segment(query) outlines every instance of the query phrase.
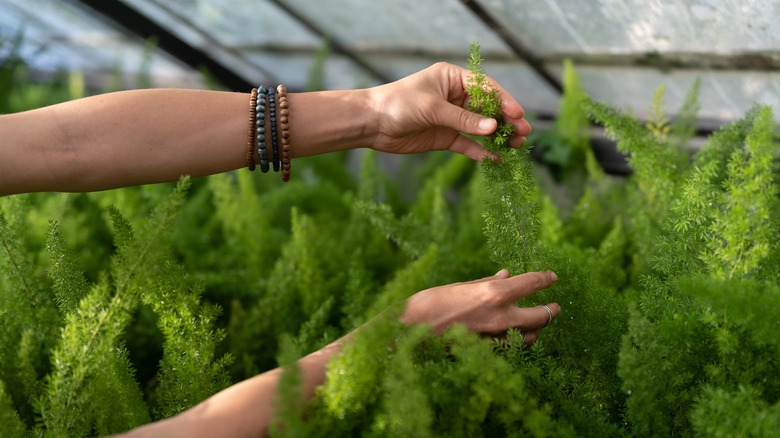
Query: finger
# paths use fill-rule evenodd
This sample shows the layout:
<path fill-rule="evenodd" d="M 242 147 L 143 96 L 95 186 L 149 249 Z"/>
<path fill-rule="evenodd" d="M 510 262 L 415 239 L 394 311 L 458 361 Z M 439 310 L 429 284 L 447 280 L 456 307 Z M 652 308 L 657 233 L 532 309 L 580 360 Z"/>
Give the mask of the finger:
<path fill-rule="evenodd" d="M 538 338 L 540 334 L 540 331 L 536 330 L 532 330 L 534 331 L 522 331 L 524 344 L 525 345 L 529 346 L 533 344 Z"/>
<path fill-rule="evenodd" d="M 543 306 L 531 307 L 516 307 L 511 310 L 511 317 L 513 321 L 513 327 L 526 331 L 540 330 L 548 326 L 559 314 L 561 310 L 560 306 L 556 303 L 550 303 L 546 305 L 550 310 L 549 314 Z M 550 316 L 552 313 L 552 319 Z"/>
<path fill-rule="evenodd" d="M 503 295 L 506 297 L 507 303 L 516 301 L 531 295 L 552 285 L 557 279 L 557 275 L 551 271 L 544 271 L 542 272 L 530 272 L 507 278 L 499 283 L 498 287 L 502 288 Z"/>
<path fill-rule="evenodd" d="M 508 269 L 500 269 L 496 274 L 482 278 L 474 280 L 461 283 L 462 284 L 474 284 L 493 280 L 500 279 L 504 279 L 509 278 L 510 275 Z"/>
<path fill-rule="evenodd" d="M 510 143 L 510 147 L 515 148 L 520 148 L 524 146 L 527 140 L 526 137 L 522 136 L 516 136 L 511 139 L 509 145 Z"/>
<path fill-rule="evenodd" d="M 497 96 L 502 103 L 502 110 L 504 122 L 516 125 L 518 135 L 523 136 L 528 136 L 531 132 L 531 127 L 529 122 L 524 118 L 525 114 L 524 110 L 517 100 L 502 86 L 496 80 L 489 76 L 486 76 L 490 86 L 498 91 Z M 473 76 L 470 71 L 462 67 L 448 65 L 448 67 L 457 69 L 455 73 L 449 75 L 449 77 L 460 76 L 460 90 L 466 90 L 470 84 Z M 487 135 L 484 133 L 472 132 L 460 128 L 456 128 L 463 132 L 475 135 Z M 453 80 L 450 87 L 459 87 Z M 492 133 L 495 127 L 492 127 L 487 134 Z M 451 93 L 458 90 L 451 89 Z M 486 127 L 489 122 L 484 122 Z"/>
<path fill-rule="evenodd" d="M 433 112 L 433 123 L 439 126 L 443 126 L 472 135 L 482 136 L 491 134 L 497 127 L 497 121 L 495 120 L 467 110 L 457 105 L 446 102 Z"/>
<path fill-rule="evenodd" d="M 498 96 L 502 103 L 502 109 L 505 116 L 511 120 L 513 119 L 519 121 L 525 116 L 524 110 L 514 97 L 492 78 L 488 77 L 492 84 L 498 91 Z"/>
<path fill-rule="evenodd" d="M 500 279 L 505 279 L 510 277 L 510 274 L 508 270 L 504 268 L 500 270 L 491 278 L 496 278 L 496 277 Z"/>
<path fill-rule="evenodd" d="M 515 136 L 523 137 L 531 134 L 532 128 L 530 123 L 527 119 L 523 118 L 518 120 L 505 120 L 505 124 L 506 123 L 514 124 L 516 127 Z"/>
<path fill-rule="evenodd" d="M 512 95 L 492 77 L 486 75 L 486 78 L 491 86 L 497 90 L 498 90 L 497 97 L 501 100 L 503 112 L 507 118 L 512 119 L 519 120 L 523 118 L 525 113 L 522 107 Z M 468 87 L 472 77 L 471 72 L 464 68 L 460 67 L 461 85 L 465 91 Z"/>
<path fill-rule="evenodd" d="M 480 162 L 484 161 L 485 158 L 496 160 L 500 158 L 492 154 L 479 144 L 473 140 L 459 134 L 448 149 L 454 152 L 459 153 L 473 160 Z"/>

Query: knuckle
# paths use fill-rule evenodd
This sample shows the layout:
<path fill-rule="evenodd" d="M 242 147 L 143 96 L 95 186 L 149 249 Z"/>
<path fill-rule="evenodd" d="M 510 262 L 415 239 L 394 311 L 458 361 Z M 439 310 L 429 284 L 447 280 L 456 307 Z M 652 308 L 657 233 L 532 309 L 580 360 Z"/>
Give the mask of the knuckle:
<path fill-rule="evenodd" d="M 487 305 L 495 306 L 503 304 L 504 298 L 504 294 L 501 288 L 494 282 L 487 282 L 483 287 L 482 293 L 483 303 Z"/>
<path fill-rule="evenodd" d="M 458 116 L 458 123 L 461 128 L 462 129 L 469 126 L 471 122 L 471 118 L 475 116 L 471 113 L 467 111 L 461 111 Z"/>

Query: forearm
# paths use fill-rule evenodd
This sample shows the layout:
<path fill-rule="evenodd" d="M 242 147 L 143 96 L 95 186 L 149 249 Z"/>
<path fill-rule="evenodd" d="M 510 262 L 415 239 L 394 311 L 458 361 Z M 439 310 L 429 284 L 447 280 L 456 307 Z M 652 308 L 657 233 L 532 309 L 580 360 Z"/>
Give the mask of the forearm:
<path fill-rule="evenodd" d="M 191 90 L 160 89 L 130 91 L 104 94 L 22 113 L 0 116 L 0 156 L 0 194 L 40 191 L 93 191 L 124 186 L 177 180 L 181 175 L 202 176 L 239 168 L 246 165 L 245 154 L 249 122 L 249 95 L 244 93 Z M 290 94 L 290 144 L 293 158 L 370 145 L 372 138 L 368 94 L 366 90 Z"/>
<path fill-rule="evenodd" d="M 211 437 L 215 436 L 246 437 L 266 436 L 274 417 L 278 383 L 284 370 L 277 368 L 229 387 L 187 411 L 173 418 L 141 427 L 126 434 L 124 438 L 156 437 L 160 436 L 173 437 Z M 328 361 L 342 350 L 341 341 L 337 341 L 298 360 L 302 381 L 301 391 L 306 399 L 311 398 L 314 394 L 316 387 L 324 383 Z"/>

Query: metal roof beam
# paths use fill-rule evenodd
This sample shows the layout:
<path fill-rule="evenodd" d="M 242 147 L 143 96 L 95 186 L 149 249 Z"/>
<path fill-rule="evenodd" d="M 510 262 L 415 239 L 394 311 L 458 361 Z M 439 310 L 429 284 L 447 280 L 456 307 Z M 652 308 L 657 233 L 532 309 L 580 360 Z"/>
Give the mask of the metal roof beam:
<path fill-rule="evenodd" d="M 780 72 L 780 52 L 753 52 L 724 54 L 704 53 L 668 52 L 661 53 L 653 52 L 648 53 L 626 54 L 596 53 L 558 53 L 541 56 L 540 60 L 547 63 L 559 63 L 568 58 L 577 65 L 600 67 L 621 67 L 654 68 L 662 71 L 683 70 L 721 70 L 768 71 Z"/>
<path fill-rule="evenodd" d="M 527 48 L 517 36 L 509 29 L 501 24 L 486 10 L 476 0 L 461 0 L 463 4 L 467 7 L 489 28 L 499 36 L 499 38 L 507 44 L 513 53 L 526 62 L 541 78 L 546 83 L 560 94 L 562 94 L 563 90 L 561 82 L 547 70 L 543 61 Z"/>
<path fill-rule="evenodd" d="M 383 72 L 377 69 L 364 60 L 340 42 L 335 40 L 327 33 L 313 22 L 281 0 L 269 0 L 297 21 L 303 26 L 313 33 L 328 41 L 329 49 L 333 52 L 345 56 L 360 67 L 383 83 L 388 83 L 393 81 L 394 79 Z"/>
<path fill-rule="evenodd" d="M 121 1 L 87 0 L 78 0 L 83 4 L 91 8 L 144 39 L 155 38 L 158 47 L 164 50 L 188 65 L 196 69 L 206 69 L 208 73 L 228 89 L 236 91 L 245 91 L 254 87 L 249 80 L 226 65 L 211 53 L 190 44 L 137 10 Z"/>

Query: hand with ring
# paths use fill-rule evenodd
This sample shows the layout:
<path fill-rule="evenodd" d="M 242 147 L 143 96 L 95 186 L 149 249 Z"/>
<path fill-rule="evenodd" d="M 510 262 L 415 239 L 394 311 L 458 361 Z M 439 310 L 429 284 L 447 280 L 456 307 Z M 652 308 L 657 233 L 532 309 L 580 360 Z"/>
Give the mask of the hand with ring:
<path fill-rule="evenodd" d="M 558 279 L 554 272 L 532 272 L 511 276 L 505 268 L 495 275 L 477 280 L 430 288 L 417 293 L 408 299 L 401 321 L 408 324 L 426 323 L 437 333 L 441 333 L 449 326 L 456 323 L 464 324 L 469 330 L 488 336 L 503 336 L 511 328 L 520 330 L 527 345 L 534 343 L 538 338 L 542 329 L 549 325 L 560 312 L 561 308 L 556 302 L 534 307 L 517 307 L 516 302 L 552 285 Z"/>

